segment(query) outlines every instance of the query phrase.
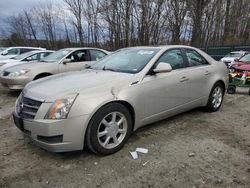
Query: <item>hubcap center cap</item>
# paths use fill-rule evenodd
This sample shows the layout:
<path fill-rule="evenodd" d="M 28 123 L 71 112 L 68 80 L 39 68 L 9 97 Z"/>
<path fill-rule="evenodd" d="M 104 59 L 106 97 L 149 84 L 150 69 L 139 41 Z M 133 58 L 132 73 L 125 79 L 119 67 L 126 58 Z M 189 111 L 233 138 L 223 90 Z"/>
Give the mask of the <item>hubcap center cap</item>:
<path fill-rule="evenodd" d="M 116 136 L 118 132 L 118 125 L 115 123 L 111 123 L 109 128 L 107 129 L 108 133 L 111 137 Z"/>

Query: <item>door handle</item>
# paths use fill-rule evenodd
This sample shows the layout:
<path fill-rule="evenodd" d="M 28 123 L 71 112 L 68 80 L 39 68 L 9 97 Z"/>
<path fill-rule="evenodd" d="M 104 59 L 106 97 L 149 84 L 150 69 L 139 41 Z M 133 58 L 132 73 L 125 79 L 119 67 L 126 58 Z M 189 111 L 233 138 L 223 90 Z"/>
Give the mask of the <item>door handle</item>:
<path fill-rule="evenodd" d="M 207 76 L 211 74 L 209 71 L 206 71 L 205 74 Z"/>
<path fill-rule="evenodd" d="M 187 77 L 183 76 L 180 80 L 180 82 L 185 82 L 189 80 Z"/>

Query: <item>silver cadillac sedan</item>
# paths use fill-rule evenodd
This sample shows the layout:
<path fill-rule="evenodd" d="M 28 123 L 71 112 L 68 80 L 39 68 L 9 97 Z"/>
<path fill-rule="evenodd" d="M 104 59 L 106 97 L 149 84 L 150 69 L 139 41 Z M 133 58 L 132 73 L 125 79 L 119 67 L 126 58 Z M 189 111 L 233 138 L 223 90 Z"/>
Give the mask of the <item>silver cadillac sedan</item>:
<path fill-rule="evenodd" d="M 222 104 L 225 91 L 228 85 L 228 71 L 225 65 L 216 61 L 201 50 L 192 47 L 178 46 L 144 47 L 133 47 L 119 50 L 105 57 L 92 66 L 82 71 L 59 74 L 32 82 L 25 87 L 16 102 L 16 109 L 13 115 L 16 126 L 39 146 L 50 151 L 61 152 L 84 149 L 86 147 L 95 153 L 106 155 L 114 153 L 121 149 L 128 139 L 132 132 L 143 126 L 169 117 L 197 107 L 203 107 L 210 112 L 216 112 Z"/>

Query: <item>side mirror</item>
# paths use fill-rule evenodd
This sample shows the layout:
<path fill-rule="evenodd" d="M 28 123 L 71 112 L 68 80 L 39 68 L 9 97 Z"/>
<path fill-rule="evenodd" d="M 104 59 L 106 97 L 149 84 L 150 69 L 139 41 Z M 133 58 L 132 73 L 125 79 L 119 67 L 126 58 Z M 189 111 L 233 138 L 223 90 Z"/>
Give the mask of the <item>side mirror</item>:
<path fill-rule="evenodd" d="M 239 58 L 235 58 L 234 61 L 238 62 L 239 60 Z"/>
<path fill-rule="evenodd" d="M 8 52 L 6 51 L 4 51 L 0 54 L 4 56 L 8 54 Z"/>
<path fill-rule="evenodd" d="M 62 62 L 65 66 L 66 64 L 71 62 L 71 59 L 64 59 Z"/>
<path fill-rule="evenodd" d="M 153 73 L 162 73 L 171 72 L 172 70 L 172 68 L 170 64 L 162 62 L 160 62 L 153 71 L 155 72 Z"/>
<path fill-rule="evenodd" d="M 26 60 L 27 61 L 32 61 L 32 58 L 31 57 L 27 57 Z"/>

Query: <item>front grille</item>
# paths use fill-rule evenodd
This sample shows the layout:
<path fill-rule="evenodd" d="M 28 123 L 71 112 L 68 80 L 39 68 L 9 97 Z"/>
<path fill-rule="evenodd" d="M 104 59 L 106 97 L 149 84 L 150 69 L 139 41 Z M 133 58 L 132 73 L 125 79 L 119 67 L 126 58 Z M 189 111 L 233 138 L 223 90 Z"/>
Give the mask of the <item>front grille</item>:
<path fill-rule="evenodd" d="M 3 72 L 3 76 L 8 76 L 10 73 L 11 72 L 5 71 Z"/>
<path fill-rule="evenodd" d="M 20 117 L 24 119 L 29 119 L 33 120 L 35 117 L 38 110 L 42 103 L 41 101 L 36 100 L 28 98 L 22 95 L 21 95 L 18 101 L 17 108 L 17 112 Z"/>

